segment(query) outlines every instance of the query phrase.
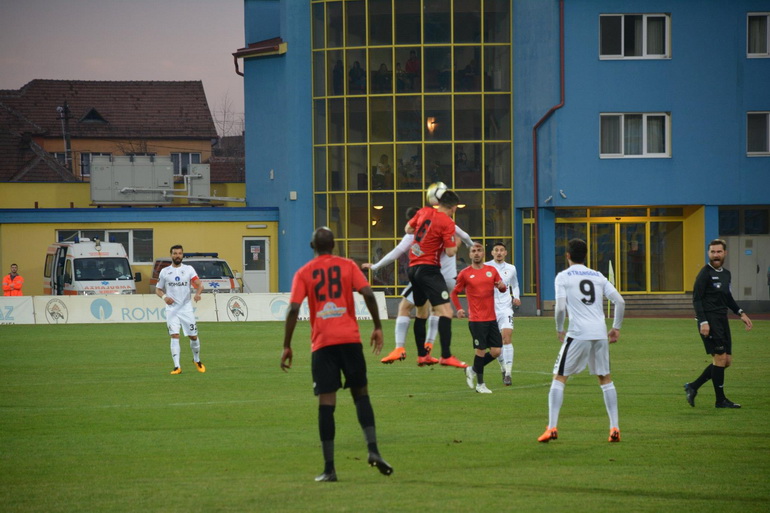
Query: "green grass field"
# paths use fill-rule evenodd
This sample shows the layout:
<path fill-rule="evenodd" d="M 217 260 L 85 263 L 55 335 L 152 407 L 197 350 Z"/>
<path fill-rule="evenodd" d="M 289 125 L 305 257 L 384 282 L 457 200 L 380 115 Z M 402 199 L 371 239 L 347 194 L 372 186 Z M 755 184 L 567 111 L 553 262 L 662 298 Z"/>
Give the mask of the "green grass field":
<path fill-rule="evenodd" d="M 338 483 L 315 483 L 312 478 L 322 470 L 316 402 L 311 389 L 308 324 L 301 322 L 295 334 L 295 366 L 288 374 L 279 370 L 283 323 L 203 323 L 200 328 L 205 375 L 193 370 L 188 346 L 183 342 L 183 374 L 172 377 L 168 338 L 163 325 L 0 326 L 0 512 L 220 511 L 379 512 L 474 511 L 760 512 L 770 511 L 770 384 L 764 374 L 770 366 L 770 321 L 758 321 L 749 334 L 733 320 L 734 366 L 726 372 L 726 396 L 744 405 L 740 410 L 715 410 L 712 385 L 702 388 L 694 409 L 687 406 L 681 384 L 695 378 L 708 363 L 691 319 L 626 319 L 620 342 L 612 347 L 613 376 L 618 391 L 622 443 L 607 443 L 608 422 L 597 380 L 586 372 L 569 380 L 560 419 L 559 440 L 545 445 L 535 442 L 547 423 L 547 395 L 558 345 L 551 318 L 520 318 L 516 320 L 514 386 L 503 388 L 497 362 L 487 366 L 487 381 L 494 394 L 482 396 L 468 389 L 458 368 L 417 368 L 411 336 L 406 361 L 387 366 L 368 351 L 370 387 L 382 455 L 396 468 L 389 478 L 366 465 L 366 448 L 348 392 L 338 397 L 336 451 Z M 472 353 L 465 321 L 454 321 L 454 354 L 469 361 Z M 385 355 L 392 347 L 393 321 L 387 321 Z M 372 323 L 361 323 L 367 337 Z"/>

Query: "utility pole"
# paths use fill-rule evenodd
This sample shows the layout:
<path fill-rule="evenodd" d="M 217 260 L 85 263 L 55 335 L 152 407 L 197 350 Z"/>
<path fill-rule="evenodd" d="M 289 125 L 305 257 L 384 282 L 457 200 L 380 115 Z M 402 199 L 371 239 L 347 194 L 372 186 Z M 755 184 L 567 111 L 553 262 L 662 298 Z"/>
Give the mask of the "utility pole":
<path fill-rule="evenodd" d="M 63 106 L 57 107 L 57 112 L 59 113 L 62 125 L 62 130 L 65 149 L 65 167 L 71 172 L 73 172 L 71 146 L 71 139 L 69 129 L 70 110 L 65 99 Z"/>

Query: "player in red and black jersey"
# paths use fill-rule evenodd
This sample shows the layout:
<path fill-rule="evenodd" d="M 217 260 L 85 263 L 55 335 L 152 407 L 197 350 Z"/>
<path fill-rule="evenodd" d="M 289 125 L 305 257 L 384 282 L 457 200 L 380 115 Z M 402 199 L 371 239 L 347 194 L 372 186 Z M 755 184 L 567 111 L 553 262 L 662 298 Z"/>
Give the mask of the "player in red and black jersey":
<path fill-rule="evenodd" d="M 377 467 L 382 474 L 390 475 L 394 469 L 380 456 L 376 440 L 375 419 L 368 392 L 366 367 L 360 335 L 356 319 L 353 291 L 358 291 L 363 297 L 375 325 L 369 341 L 375 354 L 379 354 L 383 344 L 383 337 L 376 299 L 367 280 L 354 261 L 331 254 L 334 247 L 334 235 L 328 227 L 320 227 L 314 232 L 311 244 L 317 256 L 297 271 L 293 279 L 289 310 L 286 320 L 283 352 L 281 358 L 281 369 L 287 371 L 291 366 L 293 356 L 291 341 L 302 302 L 307 297 L 310 316 L 312 347 L 312 360 L 311 367 L 315 393 L 319 399 L 319 429 L 325 463 L 324 472 L 316 477 L 316 481 L 337 481 L 334 457 L 336 391 L 343 386 L 340 374 L 345 376 L 344 388 L 350 388 L 359 420 L 368 446 L 368 464 Z"/>
<path fill-rule="evenodd" d="M 458 294 L 465 290 L 469 309 L 469 329 L 473 340 L 475 355 L 473 366 L 466 368 L 466 378 L 469 388 L 474 388 L 474 377 L 477 382 L 475 389 L 478 393 L 491 393 L 484 383 L 483 370 L 486 365 L 497 358 L 500 354 L 502 345 L 502 337 L 498 326 L 495 305 L 495 290 L 506 291 L 506 286 L 495 267 L 484 264 L 485 254 L 484 247 L 477 242 L 470 250 L 471 265 L 460 272 L 454 289 L 451 294 L 452 302 L 457 310 L 458 318 L 464 318 L 466 314 L 459 301 Z"/>
<path fill-rule="evenodd" d="M 408 275 L 412 286 L 414 303 L 418 308 L 430 301 L 434 314 L 439 316 L 438 328 L 441 345 L 441 358 L 437 360 L 428 353 L 425 347 L 425 333 L 415 329 L 415 336 L 418 354 L 418 366 L 436 364 L 464 368 L 468 365 L 454 357 L 451 352 L 451 320 L 453 315 L 445 280 L 441 273 L 440 260 L 443 251 L 450 257 L 456 254 L 457 250 L 455 239 L 455 224 L 451 216 L 455 213 L 460 198 L 453 191 L 445 191 L 441 197 L 437 209 L 427 206 L 420 209 L 414 217 L 409 220 L 405 228 L 406 233 L 414 234 L 414 242 L 409 252 L 410 264 Z"/>

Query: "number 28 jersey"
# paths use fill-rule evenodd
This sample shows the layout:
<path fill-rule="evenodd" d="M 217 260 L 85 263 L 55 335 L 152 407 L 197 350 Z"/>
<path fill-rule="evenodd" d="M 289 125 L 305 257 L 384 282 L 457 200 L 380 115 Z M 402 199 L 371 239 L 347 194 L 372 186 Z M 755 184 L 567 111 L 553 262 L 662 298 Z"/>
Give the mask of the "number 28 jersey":
<path fill-rule="evenodd" d="M 369 282 L 353 260 L 332 255 L 320 255 L 301 267 L 294 275 L 291 292 L 290 302 L 300 304 L 307 296 L 311 327 L 312 352 L 327 346 L 350 343 L 361 343 L 359 329 L 357 324 L 353 292 L 369 286 Z"/>
<path fill-rule="evenodd" d="M 565 298 L 569 320 L 568 330 L 566 336 L 581 340 L 598 340 L 607 338 L 607 328 L 604 315 L 603 298 L 618 295 L 617 291 L 604 275 L 583 265 L 573 264 L 567 269 L 558 273 L 555 279 L 555 299 Z"/>

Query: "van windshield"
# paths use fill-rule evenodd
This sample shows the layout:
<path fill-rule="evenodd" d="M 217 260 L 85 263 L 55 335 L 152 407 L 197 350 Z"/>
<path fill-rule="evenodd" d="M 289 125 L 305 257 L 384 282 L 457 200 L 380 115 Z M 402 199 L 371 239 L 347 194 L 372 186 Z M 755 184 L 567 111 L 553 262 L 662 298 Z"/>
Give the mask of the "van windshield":
<path fill-rule="evenodd" d="M 120 280 L 129 280 L 133 278 L 128 260 L 123 257 L 118 257 L 114 258 L 79 258 L 74 260 L 74 279 L 78 281 Z"/>
<path fill-rule="evenodd" d="M 194 261 L 184 262 L 193 267 L 198 275 L 200 279 L 212 279 L 233 278 L 233 274 L 227 262 L 221 260 L 217 261 L 203 261 L 198 260 Z"/>

